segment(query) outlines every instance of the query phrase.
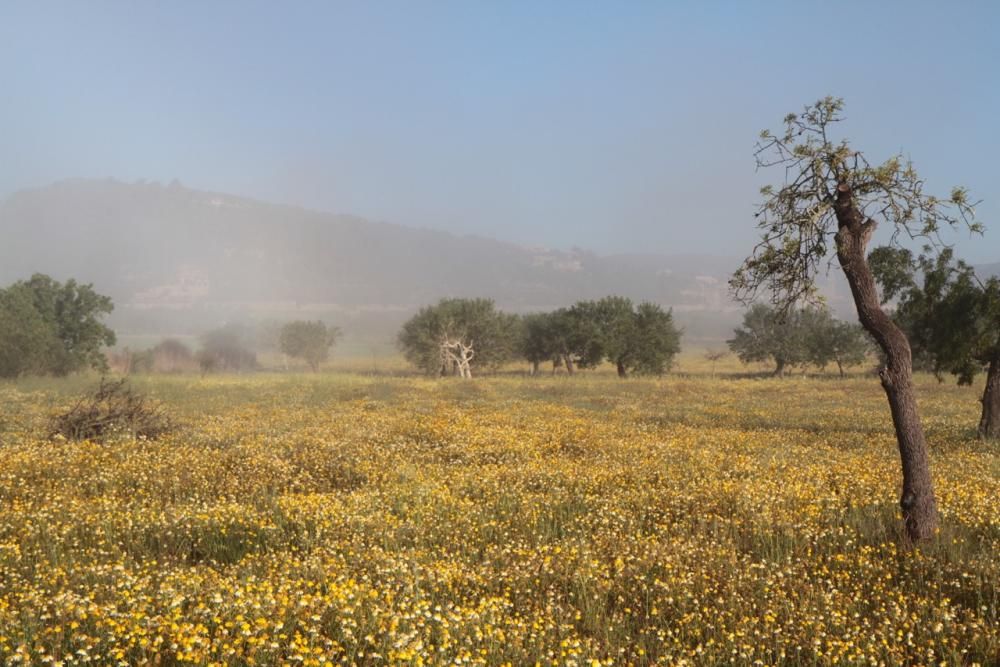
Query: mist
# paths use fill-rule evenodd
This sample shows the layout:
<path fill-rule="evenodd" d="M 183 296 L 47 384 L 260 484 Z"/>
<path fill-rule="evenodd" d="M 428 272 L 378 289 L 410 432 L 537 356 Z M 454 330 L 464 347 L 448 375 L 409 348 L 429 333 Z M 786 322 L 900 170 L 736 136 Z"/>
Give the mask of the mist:
<path fill-rule="evenodd" d="M 968 187 L 988 228 L 998 215 L 993 157 L 1000 149 L 996 26 L 999 11 L 990 3 L 969 4 L 959 13 L 945 6 L 774 3 L 762 8 L 731 4 L 602 6 L 511 4 L 495 8 L 443 2 L 428 6 L 218 4 L 210 7 L 30 3 L 0 9 L 0 69 L 9 104 L 0 105 L 0 235 L 0 278 L 5 284 L 37 272 L 87 281 L 116 300 L 112 323 L 128 339 L 170 334 L 190 336 L 223 323 L 299 317 L 325 318 L 347 327 L 347 347 L 391 346 L 392 333 L 415 308 L 446 296 L 488 296 L 513 313 L 541 310 L 614 293 L 671 306 L 691 338 L 721 341 L 740 314 L 725 282 L 757 240 L 753 216 L 760 186 L 781 177 L 754 170 L 753 146 L 760 129 L 777 127 L 785 114 L 830 93 L 847 100 L 843 135 L 878 161 L 902 151 L 925 176 L 928 190 L 945 194 L 957 183 Z M 990 229 L 982 239 L 958 232 L 945 238 L 962 258 L 992 272 L 1000 260 L 1000 243 Z M 855 49 L 816 47 L 848 15 Z M 835 310 L 851 313 L 846 286 L 833 274 L 823 288 Z"/>

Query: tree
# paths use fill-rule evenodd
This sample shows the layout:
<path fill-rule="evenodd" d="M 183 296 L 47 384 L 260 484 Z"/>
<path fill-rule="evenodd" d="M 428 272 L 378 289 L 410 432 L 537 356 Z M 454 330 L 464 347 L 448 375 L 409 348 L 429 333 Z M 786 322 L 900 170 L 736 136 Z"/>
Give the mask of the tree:
<path fill-rule="evenodd" d="M 914 258 L 911 252 L 902 248 L 880 247 L 872 251 L 869 261 L 883 294 L 883 301 L 898 299 L 893 317 L 909 336 L 915 360 L 940 378 L 943 373 L 955 374 L 959 385 L 971 385 L 977 375 L 986 369 L 986 384 L 981 398 L 982 410 L 977 432 L 984 439 L 1000 438 L 1000 279 L 993 277 L 984 282 L 977 277 L 972 267 L 960 260 L 955 262 L 952 249 L 945 249 L 935 257 Z"/>
<path fill-rule="evenodd" d="M 804 308 L 799 314 L 800 337 L 803 342 L 805 361 L 823 370 L 831 363 L 835 363 L 841 377 L 845 377 L 845 367 L 856 366 L 865 363 L 870 351 L 870 340 L 861 326 L 836 319 L 826 308 Z"/>
<path fill-rule="evenodd" d="M 518 348 L 521 356 L 532 365 L 531 375 L 538 375 L 540 364 L 544 362 L 551 362 L 555 365 L 559 362 L 561 353 L 560 339 L 557 328 L 557 319 L 554 313 L 532 313 L 522 317 L 520 324 L 521 328 Z"/>
<path fill-rule="evenodd" d="M 58 354 L 60 343 L 50 325 L 35 308 L 30 294 L 25 290 L 0 289 L 0 377 L 12 378 L 31 373 L 46 373 L 49 369 L 50 360 Z"/>
<path fill-rule="evenodd" d="M 151 349 L 153 360 L 153 369 L 158 372 L 175 373 L 190 370 L 194 364 L 194 357 L 190 349 L 179 340 L 167 337 Z"/>
<path fill-rule="evenodd" d="M 466 378 L 472 377 L 473 370 L 479 368 L 495 368 L 514 357 L 518 341 L 516 317 L 497 310 L 493 301 L 489 299 L 446 298 L 431 306 L 425 306 L 404 324 L 399 333 L 397 343 L 408 361 L 430 375 L 459 375 Z"/>
<path fill-rule="evenodd" d="M 730 352 L 729 350 L 719 349 L 707 349 L 704 354 L 703 357 L 712 364 L 711 369 L 711 375 L 714 379 L 716 366 L 718 361 L 726 357 Z"/>
<path fill-rule="evenodd" d="M 593 302 L 580 302 L 571 307 L 559 309 L 552 314 L 553 319 L 552 328 L 559 360 L 566 368 L 568 374 L 573 375 L 578 368 L 593 368 L 600 364 L 605 355 L 604 338 L 593 314 Z"/>
<path fill-rule="evenodd" d="M 522 321 L 521 354 L 533 364 L 534 374 L 542 361 L 551 360 L 555 366 L 565 364 L 568 373 L 573 374 L 577 368 L 595 367 L 606 359 L 615 366 L 620 377 L 627 377 L 629 373 L 658 376 L 669 369 L 680 348 L 680 331 L 674 326 L 671 311 L 664 311 L 659 305 L 643 302 L 636 308 L 629 298 L 611 296 L 595 301 L 580 301 L 570 308 L 526 316 Z"/>
<path fill-rule="evenodd" d="M 632 325 L 624 329 L 626 337 L 625 353 L 617 358 L 615 362 L 621 377 L 625 377 L 629 373 L 640 375 L 662 375 L 671 368 L 675 356 L 679 353 L 681 332 L 673 323 L 672 312 L 650 302 L 641 302 L 631 316 Z M 623 367 L 626 373 L 620 372 Z"/>
<path fill-rule="evenodd" d="M 618 376 L 622 378 L 627 376 L 630 364 L 636 352 L 634 348 L 636 321 L 632 302 L 628 298 L 616 296 L 607 296 L 595 302 L 581 302 L 578 306 L 584 314 L 596 328 L 599 345 L 608 361 L 615 365 Z"/>
<path fill-rule="evenodd" d="M 294 358 L 299 358 L 305 361 L 314 372 L 318 371 L 319 364 L 328 359 L 330 348 L 342 334 L 338 327 L 329 327 L 321 321 L 294 321 L 286 324 L 281 328 L 279 345 L 282 353 Z"/>
<path fill-rule="evenodd" d="M 257 365 L 256 355 L 247 343 L 248 335 L 244 327 L 237 325 L 229 325 L 213 330 L 201 335 L 201 341 L 202 347 L 196 357 L 202 372 L 221 371 L 230 371 L 239 372 L 256 369 Z"/>
<path fill-rule="evenodd" d="M 744 315 L 742 326 L 734 331 L 734 337 L 727 341 L 729 348 L 743 363 L 772 361 L 775 365 L 774 376 L 782 376 L 788 367 L 800 365 L 806 361 L 806 350 L 800 325 L 800 312 L 790 310 L 785 312 L 765 304 L 754 303 Z"/>
<path fill-rule="evenodd" d="M 9 369 L 15 374 L 34 372 L 64 375 L 89 367 L 103 371 L 107 369 L 107 361 L 103 352 L 103 347 L 114 345 L 116 338 L 114 332 L 100 320 L 114 309 L 110 297 L 98 294 L 89 283 L 82 285 L 71 279 L 63 284 L 44 274 L 36 274 L 26 281 L 20 281 L 3 290 L 4 332 L 2 345 L 5 355 L 22 356 L 21 360 L 10 364 Z"/>
<path fill-rule="evenodd" d="M 764 199 L 756 215 L 763 238 L 729 283 L 737 297 L 749 303 L 761 289 L 769 292 L 774 303 L 783 308 L 816 295 L 816 274 L 832 248 L 849 284 L 861 326 L 876 340 L 885 360 L 879 374 L 890 408 L 900 453 L 903 481 L 900 503 L 908 536 L 914 541 L 932 538 L 937 529 L 938 516 L 925 438 L 918 412 L 912 378 L 911 350 L 906 335 L 881 306 L 872 270 L 865 253 L 879 220 L 889 225 L 894 240 L 902 236 L 935 238 L 942 228 L 965 224 L 977 232 L 982 228 L 972 221 L 973 208 L 964 189 L 954 188 L 949 198 L 942 199 L 923 193 L 924 184 L 911 164 L 898 155 L 875 167 L 845 140 L 835 141 L 830 135 L 834 125 L 842 120 L 843 101 L 828 97 L 784 118 L 784 130 L 778 134 L 762 131 L 755 153 L 759 167 L 779 167 L 786 176 L 782 186 L 766 186 L 760 191 Z"/>

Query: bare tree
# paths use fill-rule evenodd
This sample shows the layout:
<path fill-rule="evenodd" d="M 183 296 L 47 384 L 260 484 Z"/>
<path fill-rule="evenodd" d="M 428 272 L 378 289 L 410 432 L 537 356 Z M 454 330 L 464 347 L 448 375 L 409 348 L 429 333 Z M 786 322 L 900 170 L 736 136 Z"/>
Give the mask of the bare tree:
<path fill-rule="evenodd" d="M 463 378 L 472 378 L 471 362 L 475 355 L 473 347 L 474 342 L 470 340 L 468 344 L 459 339 L 454 339 L 449 336 L 445 336 L 441 343 L 442 369 L 450 368 L 454 368 L 457 374 Z"/>
<path fill-rule="evenodd" d="M 929 539 L 937 532 L 938 516 L 925 438 L 918 412 L 913 384 L 911 350 L 905 334 L 883 310 L 865 251 L 880 220 L 891 226 L 893 243 L 902 236 L 939 242 L 940 229 L 964 225 L 977 233 L 982 227 L 973 221 L 973 208 L 964 189 L 954 187 L 949 198 L 942 199 L 923 193 L 924 183 L 910 163 L 898 155 L 875 167 L 845 140 L 836 142 L 828 135 L 833 125 L 842 120 L 843 100 L 827 97 L 784 119 L 783 133 L 762 132 L 755 153 L 758 167 L 781 167 L 786 178 L 780 187 L 762 187 L 763 202 L 756 214 L 763 238 L 729 283 L 735 295 L 748 304 L 761 290 L 769 292 L 773 303 L 785 308 L 816 296 L 815 276 L 832 248 L 849 284 L 861 325 L 871 334 L 883 352 L 885 363 L 879 374 L 888 399 L 901 458 L 903 481 L 900 503 L 908 536 L 914 541 Z"/>
<path fill-rule="evenodd" d="M 720 360 L 728 356 L 729 352 L 728 350 L 720 349 L 707 349 L 703 356 L 706 360 L 711 362 L 711 377 L 715 378 L 716 367 L 716 363 Z"/>

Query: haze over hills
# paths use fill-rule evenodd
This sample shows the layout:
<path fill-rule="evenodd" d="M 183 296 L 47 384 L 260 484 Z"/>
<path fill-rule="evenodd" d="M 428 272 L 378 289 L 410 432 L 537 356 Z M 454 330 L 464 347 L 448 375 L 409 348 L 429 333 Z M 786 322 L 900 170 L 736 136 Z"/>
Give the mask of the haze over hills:
<path fill-rule="evenodd" d="M 0 232 L 7 241 L 0 250 L 0 281 L 8 283 L 40 271 L 62 279 L 72 277 L 91 283 L 116 300 L 115 324 L 134 333 L 198 330 L 233 318 L 279 316 L 344 317 L 397 322 L 418 307 L 446 296 L 489 296 L 505 309 L 521 312 L 564 306 L 581 299 L 620 294 L 674 307 L 682 321 L 699 319 L 682 313 L 724 314 L 736 311 L 726 292 L 726 281 L 739 258 L 686 255 L 599 255 L 590 251 L 529 248 L 494 240 L 408 227 L 189 189 L 177 184 L 126 184 L 111 180 L 73 180 L 15 194 L 0 203 Z"/>
<path fill-rule="evenodd" d="M 390 339 L 397 326 L 418 307 L 446 296 L 488 296 L 501 307 L 516 312 L 548 309 L 613 293 L 670 306 L 690 337 L 715 340 L 725 337 L 739 320 L 741 308 L 729 300 L 726 281 L 740 258 L 690 254 L 602 255 L 590 251 L 529 248 L 494 240 L 372 221 L 186 188 L 179 184 L 123 183 L 112 180 L 74 180 L 16 193 L 0 203 L 0 281 L 3 285 L 37 272 L 94 283 L 99 291 L 113 296 L 117 307 L 111 323 L 125 335 L 194 334 L 233 320 L 303 317 L 325 319 L 343 325 L 351 335 Z M 825 289 L 834 307 L 845 305 L 846 290 L 834 281 Z"/>

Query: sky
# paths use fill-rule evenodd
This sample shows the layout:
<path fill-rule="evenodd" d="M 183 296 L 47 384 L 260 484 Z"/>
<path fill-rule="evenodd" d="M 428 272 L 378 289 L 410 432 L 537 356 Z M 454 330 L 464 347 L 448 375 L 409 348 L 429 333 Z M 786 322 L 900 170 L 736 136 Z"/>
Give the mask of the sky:
<path fill-rule="evenodd" d="M 6 0 L 0 7 L 0 196 L 71 177 L 159 181 L 403 224 L 558 248 L 582 247 L 603 254 L 630 252 L 747 255 L 757 236 L 753 219 L 760 184 L 781 181 L 782 174 L 754 171 L 753 146 L 761 128 L 778 128 L 784 115 L 829 94 L 845 98 L 844 136 L 876 162 L 900 152 L 912 159 L 931 191 L 945 193 L 960 183 L 982 202 L 977 215 L 992 231 L 978 240 L 961 233 L 951 238 L 961 255 L 975 262 L 1000 261 L 1000 39 L 999 2 L 497 2 L 68 2 Z"/>

